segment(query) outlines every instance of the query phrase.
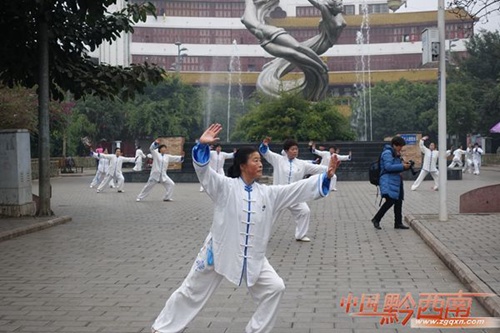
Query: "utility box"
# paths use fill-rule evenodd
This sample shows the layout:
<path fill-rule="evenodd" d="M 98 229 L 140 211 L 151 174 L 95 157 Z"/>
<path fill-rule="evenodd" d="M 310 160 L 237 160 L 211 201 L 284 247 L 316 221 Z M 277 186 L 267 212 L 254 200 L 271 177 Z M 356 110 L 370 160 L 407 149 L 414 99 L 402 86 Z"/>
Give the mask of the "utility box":
<path fill-rule="evenodd" d="M 439 52 L 440 48 L 438 27 L 434 27 L 430 28 L 427 28 L 422 31 L 422 66 L 430 62 L 435 62 L 439 60 Z"/>
<path fill-rule="evenodd" d="M 11 130 L 0 130 L 0 215 L 16 217 L 35 214 L 36 207 L 32 197 L 31 168 L 30 137 L 28 130 L 22 129 L 13 129 Z"/>

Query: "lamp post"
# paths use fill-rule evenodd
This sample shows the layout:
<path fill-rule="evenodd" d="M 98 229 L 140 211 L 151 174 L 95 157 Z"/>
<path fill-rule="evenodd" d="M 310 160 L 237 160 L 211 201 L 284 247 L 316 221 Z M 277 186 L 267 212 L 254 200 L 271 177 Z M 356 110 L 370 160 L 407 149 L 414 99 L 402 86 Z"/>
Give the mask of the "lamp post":
<path fill-rule="evenodd" d="M 447 176 L 446 153 L 446 75 L 446 53 L 445 40 L 445 0 L 438 0 L 438 17 L 437 21 L 438 25 L 439 45 L 439 56 L 438 85 L 438 143 L 439 151 L 438 164 L 440 172 L 439 179 L 439 221 L 448 221 L 447 204 Z M 392 5 L 393 7 L 389 7 L 394 11 L 396 10 L 404 3 L 408 0 L 388 0 L 388 5 Z"/>
<path fill-rule="evenodd" d="M 182 53 L 188 50 L 187 48 L 183 47 L 181 42 L 178 41 L 174 43 L 177 47 L 177 54 L 176 61 L 173 65 L 172 67 L 174 67 L 176 72 L 179 72 L 181 68 L 183 60 L 183 58 L 187 56 L 187 53 Z"/>
<path fill-rule="evenodd" d="M 445 0 L 438 0 L 438 28 L 440 45 L 439 62 L 439 72 L 438 76 L 439 80 L 438 113 L 438 142 L 439 150 L 438 163 L 440 172 L 439 183 L 439 221 L 448 221 L 447 204 L 447 175 L 446 152 L 446 134 L 447 130 L 446 117 L 446 81 L 445 36 L 445 12 L 444 8 L 445 4 Z"/>

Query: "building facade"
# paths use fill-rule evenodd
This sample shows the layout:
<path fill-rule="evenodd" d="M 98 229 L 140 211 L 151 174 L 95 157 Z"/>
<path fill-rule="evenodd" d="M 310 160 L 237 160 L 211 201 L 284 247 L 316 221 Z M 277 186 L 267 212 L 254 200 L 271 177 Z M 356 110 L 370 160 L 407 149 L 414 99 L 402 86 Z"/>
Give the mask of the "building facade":
<path fill-rule="evenodd" d="M 244 0 L 150 0 L 156 7 L 158 17 L 149 16 L 147 21 L 136 25 L 132 36 L 125 36 L 128 53 L 125 57 L 132 63 L 148 62 L 157 64 L 165 69 L 178 71 L 186 81 L 198 85 L 204 85 L 215 81 L 224 86 L 232 58 L 238 57 L 244 85 L 251 86 L 255 84 L 259 70 L 273 58 L 263 50 L 254 36 L 246 30 L 240 20 L 244 10 Z M 371 82 L 376 82 L 379 78 L 388 81 L 397 80 L 402 77 L 411 80 L 436 80 L 436 69 L 422 68 L 422 30 L 437 26 L 437 11 L 406 13 L 390 13 L 386 0 L 349 1 L 345 0 L 343 4 L 347 25 L 337 43 L 322 56 L 329 68 L 331 85 L 336 94 L 349 94 L 350 87 L 356 82 L 356 72 L 369 71 L 374 78 Z M 300 42 L 317 35 L 321 13 L 306 0 L 283 1 L 271 14 L 270 24 L 284 28 Z M 465 20 L 450 12 L 446 12 L 446 35 L 448 52 L 460 55 L 466 54 L 465 43 L 473 34 L 473 18 Z"/>

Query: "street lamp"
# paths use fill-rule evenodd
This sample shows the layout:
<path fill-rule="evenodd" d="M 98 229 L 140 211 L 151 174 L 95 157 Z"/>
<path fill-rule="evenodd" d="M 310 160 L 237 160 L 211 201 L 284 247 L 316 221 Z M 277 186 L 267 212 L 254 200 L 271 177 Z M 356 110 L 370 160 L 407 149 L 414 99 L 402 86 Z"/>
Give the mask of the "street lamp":
<path fill-rule="evenodd" d="M 179 72 L 181 68 L 183 60 L 184 57 L 188 56 L 188 53 L 182 53 L 188 50 L 188 49 L 184 47 L 180 47 L 182 46 L 182 43 L 178 41 L 174 43 L 177 47 L 177 53 L 176 62 L 173 63 L 171 69 L 175 69 L 176 72 Z"/>
<path fill-rule="evenodd" d="M 438 83 L 439 90 L 438 95 L 438 140 L 439 152 L 438 163 L 440 172 L 439 179 L 439 221 L 448 221 L 447 204 L 447 174 L 446 151 L 446 76 L 446 66 L 445 25 L 445 0 L 438 0 L 438 17 L 437 21 L 438 25 L 439 45 L 439 60 Z M 406 2 L 408 0 L 394 1 L 388 0 L 388 4 L 399 2 L 402 6 L 402 1 Z M 396 11 L 399 7 L 392 9 Z"/>
<path fill-rule="evenodd" d="M 389 8 L 390 9 L 395 12 L 396 11 L 397 11 L 404 3 L 406 7 L 407 0 L 387 0 L 387 4 Z"/>

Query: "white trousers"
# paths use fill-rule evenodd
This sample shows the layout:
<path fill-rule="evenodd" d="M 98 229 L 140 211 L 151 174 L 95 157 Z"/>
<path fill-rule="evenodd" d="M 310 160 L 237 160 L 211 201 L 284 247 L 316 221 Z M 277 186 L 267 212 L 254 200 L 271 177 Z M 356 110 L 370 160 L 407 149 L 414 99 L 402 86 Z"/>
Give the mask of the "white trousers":
<path fill-rule="evenodd" d="M 330 191 L 336 191 L 337 178 L 336 174 L 334 174 L 330 181 Z"/>
<path fill-rule="evenodd" d="M 474 169 L 474 175 L 479 175 L 480 173 L 480 161 L 474 160 L 472 162 Z"/>
<path fill-rule="evenodd" d="M 124 187 L 124 178 L 122 174 L 120 173 L 116 173 L 116 177 L 115 175 L 107 174 L 99 185 L 97 189 L 97 190 L 101 192 L 113 180 L 114 184 L 118 191 L 123 191 Z"/>
<path fill-rule="evenodd" d="M 99 185 L 103 180 L 105 178 L 106 174 L 105 172 L 100 172 L 98 169 L 90 185 L 90 187 L 94 187 Z"/>
<path fill-rule="evenodd" d="M 423 180 L 424 180 L 428 173 L 430 173 L 434 181 L 434 189 L 438 189 L 439 183 L 439 172 L 437 171 L 429 171 L 431 172 L 422 169 L 418 177 L 414 183 L 411 187 L 411 189 L 412 191 L 417 189 L 420 185 Z"/>
<path fill-rule="evenodd" d="M 451 164 L 447 167 L 450 168 L 454 168 L 456 166 L 460 168 L 462 168 L 463 164 L 461 160 L 459 159 L 453 159 Z"/>
<path fill-rule="evenodd" d="M 306 202 L 302 202 L 304 203 L 299 203 L 288 207 L 288 211 L 289 210 L 296 223 L 295 239 L 301 239 L 306 236 L 309 228 L 310 220 L 310 209 Z"/>
<path fill-rule="evenodd" d="M 153 188 L 156 184 L 161 184 L 164 186 L 165 190 L 165 195 L 163 200 L 171 200 L 173 195 L 173 192 L 175 184 L 173 180 L 169 177 L 167 176 L 161 183 L 151 178 L 149 178 L 146 184 L 142 190 L 137 197 L 137 199 L 141 200 L 145 198 L 149 195 Z"/>
<path fill-rule="evenodd" d="M 163 309 L 156 319 L 152 327 L 153 330 L 160 333 L 177 333 L 182 331 L 195 317 L 202 309 L 210 297 L 215 291 L 222 281 L 224 277 L 216 272 L 213 267 L 205 264 L 200 264 L 200 257 L 204 256 L 201 252 L 206 250 L 204 246 L 200 252 L 187 277 L 185 279 L 182 284 L 170 297 L 167 301 Z M 275 271 L 265 257 L 260 275 L 255 284 L 247 289 L 257 306 L 256 310 L 252 317 L 246 326 L 245 333 L 264 333 L 271 332 L 276 321 L 278 308 L 285 289 L 284 282 Z"/>
<path fill-rule="evenodd" d="M 467 159 L 466 158 L 464 167 L 462 171 L 464 173 L 469 172 L 467 173 L 472 173 L 472 169 L 473 163 L 471 159 Z"/>

